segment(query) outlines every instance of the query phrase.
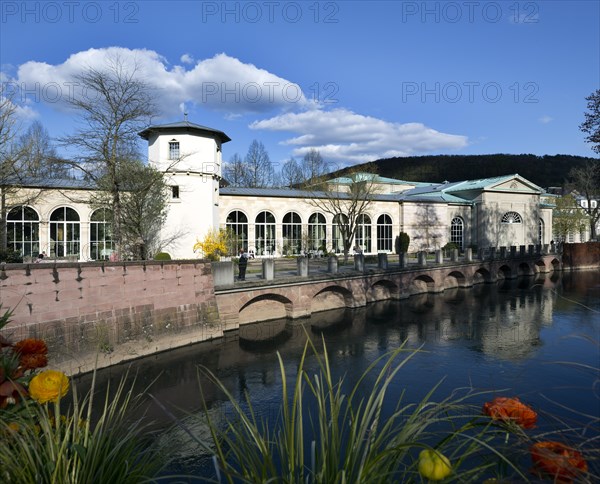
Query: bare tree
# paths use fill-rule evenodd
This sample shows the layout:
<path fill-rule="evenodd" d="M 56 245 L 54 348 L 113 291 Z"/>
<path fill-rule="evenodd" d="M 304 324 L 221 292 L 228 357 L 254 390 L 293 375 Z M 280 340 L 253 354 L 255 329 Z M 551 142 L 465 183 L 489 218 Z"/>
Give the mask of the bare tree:
<path fill-rule="evenodd" d="M 304 180 L 301 168 L 298 164 L 296 160 L 292 157 L 283 164 L 281 169 L 280 178 L 280 185 L 284 187 L 292 187 L 300 185 Z"/>
<path fill-rule="evenodd" d="M 256 188 L 272 186 L 273 182 L 274 172 L 273 167 L 268 154 L 262 142 L 253 140 L 246 155 L 244 162 L 245 167 L 245 171 L 244 175 L 245 179 L 244 185 L 248 187 L 254 187 Z"/>
<path fill-rule="evenodd" d="M 585 121 L 580 126 L 581 131 L 587 134 L 586 141 L 594 145 L 590 148 L 597 153 L 600 154 L 600 89 L 598 89 L 585 99 L 588 101 L 587 107 L 589 112 L 584 113 Z"/>
<path fill-rule="evenodd" d="M 122 194 L 123 190 L 122 181 L 119 176 L 121 165 L 129 160 L 139 157 L 137 145 L 138 141 L 138 134 L 156 112 L 153 97 L 147 84 L 139 78 L 136 65 L 128 66 L 118 57 L 109 60 L 103 70 L 88 68 L 83 74 L 76 76 L 77 85 L 82 89 L 81 94 L 70 98 L 69 102 L 79 115 L 82 127 L 71 135 L 61 139 L 61 143 L 77 153 L 70 163 L 92 181 L 97 182 L 102 179 L 111 199 L 111 208 L 113 216 L 113 233 L 117 254 L 120 255 L 122 242 L 122 215 L 123 205 Z"/>
<path fill-rule="evenodd" d="M 598 235 L 596 229 L 597 224 L 600 219 L 600 160 L 589 160 L 583 167 L 573 168 L 569 174 L 570 181 L 569 188 L 577 193 L 586 203 L 580 207 L 586 213 L 589 218 L 590 232 L 590 238 L 595 240 Z"/>
<path fill-rule="evenodd" d="M 69 178 L 69 168 L 64 160 L 60 159 L 52 142 L 48 132 L 41 122 L 36 120 L 29 127 L 19 138 L 17 143 L 22 155 L 18 165 L 19 172 L 35 178 Z"/>
<path fill-rule="evenodd" d="M 138 259 L 146 259 L 172 241 L 161 238 L 161 228 L 166 219 L 168 208 L 167 195 L 168 187 L 162 172 L 135 159 L 130 160 L 122 160 L 118 167 L 118 176 L 121 181 L 120 185 L 122 206 L 120 214 L 121 222 L 122 256 Z M 111 209 L 110 178 L 106 176 L 98 180 L 98 190 L 91 202 L 94 207 Z"/>
<path fill-rule="evenodd" d="M 326 174 L 328 173 L 328 168 L 326 163 L 322 157 L 319 151 L 312 147 L 303 157 L 300 167 L 304 181 L 309 184 L 313 184 Z"/>
<path fill-rule="evenodd" d="M 244 186 L 245 180 L 245 166 L 243 161 L 238 153 L 236 153 L 230 158 L 229 162 L 225 163 L 223 167 L 223 176 L 230 185 L 234 187 L 239 187 Z"/>
<path fill-rule="evenodd" d="M 379 192 L 379 187 L 376 181 L 376 175 L 357 172 L 351 172 L 335 182 L 324 182 L 316 186 L 311 198 L 308 203 L 320 210 L 333 216 L 335 226 L 342 240 L 342 246 L 344 257 L 344 262 L 348 260 L 349 252 L 359 228 L 360 220 Z"/>
<path fill-rule="evenodd" d="M 13 95 L 5 95 L 2 93 L 0 99 L 0 211 L 0 251 L 7 247 L 7 203 L 8 197 L 17 183 L 19 174 L 17 169 L 21 156 L 15 145 L 15 138 L 17 134 L 17 121 L 16 117 L 17 107 L 13 102 Z"/>

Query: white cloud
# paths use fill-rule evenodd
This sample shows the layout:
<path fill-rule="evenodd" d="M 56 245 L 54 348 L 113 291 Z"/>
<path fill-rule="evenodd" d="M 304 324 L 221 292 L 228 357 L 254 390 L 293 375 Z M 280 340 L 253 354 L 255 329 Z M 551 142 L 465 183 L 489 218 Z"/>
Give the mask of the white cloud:
<path fill-rule="evenodd" d="M 0 102 L 8 111 L 14 109 L 13 119 L 18 125 L 21 123 L 28 123 L 35 119 L 39 116 L 36 110 L 32 108 L 31 103 L 27 102 L 22 104 L 14 103 L 12 97 L 13 93 L 3 85 L 3 87 L 0 91 Z"/>
<path fill-rule="evenodd" d="M 89 68 L 100 70 L 106 68 L 108 62 L 117 58 L 132 70 L 135 65 L 137 75 L 158 92 L 157 98 L 163 117 L 178 113 L 181 102 L 194 103 L 208 109 L 225 112 L 231 115 L 251 113 L 263 113 L 307 107 L 310 103 L 298 85 L 258 67 L 222 53 L 198 62 L 189 70 L 181 66 L 171 66 L 164 57 L 153 50 L 110 47 L 99 49 L 91 49 L 73 54 L 62 64 L 52 65 L 44 62 L 30 61 L 19 66 L 15 82 L 37 102 L 60 105 L 76 92 L 76 76 Z M 180 60 L 192 60 L 191 56 L 185 54 Z"/>
<path fill-rule="evenodd" d="M 180 58 L 180 61 L 185 64 L 194 64 L 194 59 L 192 55 L 185 53 L 187 54 L 183 54 Z"/>
<path fill-rule="evenodd" d="M 250 127 L 257 130 L 284 131 L 300 134 L 299 136 L 287 139 L 284 143 L 295 147 L 294 154 L 301 157 L 311 148 L 317 148 L 324 158 L 345 163 L 361 163 L 376 159 L 417 154 L 428 152 L 462 148 L 469 144 L 466 136 L 442 133 L 419 123 L 395 123 L 355 113 L 346 109 L 341 108 L 329 111 L 313 110 L 297 113 L 288 113 L 252 123 Z"/>
<path fill-rule="evenodd" d="M 543 117 L 538 118 L 538 121 L 543 124 L 547 124 L 553 121 L 555 119 L 550 116 L 546 115 L 542 116 Z"/>
<path fill-rule="evenodd" d="M 289 132 L 293 135 L 283 143 L 293 148 L 294 155 L 301 156 L 311 148 L 318 148 L 326 159 L 346 164 L 364 162 L 377 158 L 409 155 L 462 148 L 469 142 L 465 136 L 442 133 L 419 123 L 395 123 L 355 113 L 343 108 L 328 110 L 320 103 L 307 99 L 299 85 L 266 70 L 222 53 L 211 58 L 195 61 L 189 53 L 180 57 L 182 63 L 196 62 L 193 66 L 172 65 L 160 54 L 152 50 L 110 47 L 76 52 L 62 63 L 54 65 L 43 62 L 29 61 L 19 66 L 17 73 L 10 81 L 28 95 L 20 103 L 32 113 L 36 103 L 42 103 L 61 111 L 67 109 L 66 99 L 78 91 L 77 76 L 90 69 L 102 70 L 117 58 L 156 91 L 156 99 L 163 118 L 179 116 L 182 111 L 194 105 L 221 113 L 230 121 L 249 114 L 270 118 L 255 121 L 250 125 L 250 129 Z"/>

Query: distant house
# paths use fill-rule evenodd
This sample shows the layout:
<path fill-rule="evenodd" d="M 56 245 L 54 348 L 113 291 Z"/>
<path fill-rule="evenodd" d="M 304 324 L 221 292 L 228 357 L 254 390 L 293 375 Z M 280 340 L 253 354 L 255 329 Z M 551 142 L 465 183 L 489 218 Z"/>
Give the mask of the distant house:
<path fill-rule="evenodd" d="M 572 192 L 579 206 L 581 206 L 584 211 L 589 212 L 589 209 L 597 209 L 600 203 L 600 194 L 596 197 L 591 198 L 590 200 L 577 192 Z M 585 242 L 591 240 L 591 231 L 589 225 L 578 234 L 569 234 L 569 238 L 571 242 Z M 595 229 L 596 235 L 600 234 L 600 219 L 597 219 Z M 578 235 L 579 240 L 576 240 Z"/>
<path fill-rule="evenodd" d="M 318 209 L 310 200 L 320 196 L 318 191 L 268 188 L 241 188 L 222 186 L 222 146 L 231 139 L 221 131 L 185 121 L 178 123 L 151 126 L 139 134 L 148 141 L 149 162 L 164 173 L 169 187 L 169 213 L 162 231 L 165 236 L 178 232 L 177 242 L 165 248 L 174 258 L 194 258 L 193 245 L 211 229 L 229 228 L 237 234 L 239 245 L 259 256 L 297 254 L 309 251 L 342 252 L 341 235 L 332 216 Z M 366 254 L 393 252 L 395 237 L 401 232 L 407 232 L 411 239 L 410 250 L 435 250 L 452 241 L 463 249 L 467 247 L 513 246 L 549 243 L 552 237 L 552 206 L 544 202 L 544 190 L 517 174 L 477 180 L 438 183 L 403 181 L 366 173 L 362 177 L 379 188 L 364 214 L 360 217 L 355 244 Z M 71 181 L 63 183 L 54 181 L 52 186 L 39 187 L 40 183 L 25 184 L 17 193 L 9 193 L 8 234 L 10 247 L 29 257 L 43 251 L 51 257 L 70 257 L 82 260 L 109 259 L 113 249 L 109 214 L 102 210 L 93 210 L 87 203 L 93 187 Z M 350 180 L 340 177 L 327 183 L 341 191 L 347 190 Z"/>

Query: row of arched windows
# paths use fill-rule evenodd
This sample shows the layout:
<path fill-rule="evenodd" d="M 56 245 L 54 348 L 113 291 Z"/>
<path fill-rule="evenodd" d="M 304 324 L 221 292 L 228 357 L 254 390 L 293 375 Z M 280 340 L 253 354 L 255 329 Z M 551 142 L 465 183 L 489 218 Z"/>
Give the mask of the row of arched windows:
<path fill-rule="evenodd" d="M 240 211 L 232 211 L 227 216 L 225 226 L 235 234 L 235 250 L 253 248 L 257 255 L 272 254 L 276 252 L 281 252 L 285 254 L 299 254 L 305 251 L 319 251 L 326 252 L 330 250 L 337 253 L 343 252 L 343 239 L 339 225 L 345 225 L 349 222 L 345 215 L 336 215 L 333 219 L 331 229 L 331 240 L 327 240 L 327 224 L 325 214 L 316 212 L 310 215 L 305 228 L 301 217 L 297 212 L 287 212 L 282 219 L 282 237 L 281 246 L 277 246 L 276 233 L 276 219 L 273 213 L 266 211 L 261 212 L 254 218 L 254 240 L 249 240 L 250 234 L 249 228 L 250 224 L 247 215 Z M 393 251 L 393 243 L 392 218 L 385 213 L 376 218 L 376 240 L 372 241 L 372 221 L 369 215 L 363 214 L 358 217 L 355 244 L 365 252 L 382 251 Z"/>
<path fill-rule="evenodd" d="M 81 220 L 77 211 L 69 207 L 60 207 L 51 212 L 48 222 L 48 237 L 49 243 L 42 246 L 40 239 L 40 218 L 38 214 L 33 208 L 25 206 L 11 208 L 7 215 L 7 244 L 10 249 L 20 252 L 24 257 L 35 257 L 40 253 L 48 251 L 50 258 L 72 256 L 81 257 Z M 105 209 L 97 209 L 91 215 L 89 223 L 89 255 L 85 255 L 95 260 L 108 259 L 113 250 L 111 212 Z"/>
<path fill-rule="evenodd" d="M 52 211 L 48 220 L 48 236 L 43 239 L 50 241 L 42 247 L 40 241 L 40 217 L 32 207 L 20 206 L 10 210 L 7 216 L 7 231 L 8 247 L 26 256 L 34 256 L 43 251 L 47 251 L 50 257 L 82 256 L 95 260 L 108 259 L 113 251 L 111 212 L 105 209 L 99 209 L 92 212 L 89 222 L 89 240 L 82 255 L 81 222 L 78 212 L 71 207 L 59 207 Z M 305 226 L 299 213 L 292 211 L 286 213 L 281 220 L 281 241 L 276 241 L 276 216 L 268 210 L 260 212 L 253 221 L 253 240 L 248 240 L 251 234 L 248 216 L 242 211 L 234 210 L 227 215 L 225 226 L 235 234 L 234 254 L 241 248 L 255 250 L 257 255 L 280 253 L 287 254 L 299 254 L 305 251 L 343 252 L 343 238 L 339 227 L 348 223 L 346 215 L 338 215 L 333 218 L 329 234 L 325 214 L 317 212 L 310 215 Z M 378 216 L 374 228 L 370 216 L 362 213 L 357 220 L 355 246 L 368 253 L 394 250 L 394 236 L 391 215 L 383 214 Z M 465 223 L 461 217 L 454 217 L 450 224 L 450 241 L 463 250 L 465 239 Z M 523 218 L 516 212 L 507 212 L 501 218 L 502 224 L 521 224 Z M 543 242 L 544 224 L 540 219 L 538 241 Z"/>

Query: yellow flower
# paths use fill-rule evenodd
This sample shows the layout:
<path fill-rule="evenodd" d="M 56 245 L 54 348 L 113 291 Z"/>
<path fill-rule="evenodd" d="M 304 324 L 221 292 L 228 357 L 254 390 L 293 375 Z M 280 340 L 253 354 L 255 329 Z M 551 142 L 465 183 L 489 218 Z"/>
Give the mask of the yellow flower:
<path fill-rule="evenodd" d="M 51 370 L 46 370 L 33 377 L 29 386 L 29 393 L 32 398 L 41 404 L 51 401 L 56 401 L 60 398 L 66 395 L 69 389 L 69 379 L 65 374 L 59 371 Z"/>
<path fill-rule="evenodd" d="M 449 460 L 442 454 L 434 450 L 429 450 L 427 449 L 420 452 L 419 456 L 418 469 L 422 476 L 430 480 L 437 481 L 442 480 L 451 474 L 452 468 Z"/>

